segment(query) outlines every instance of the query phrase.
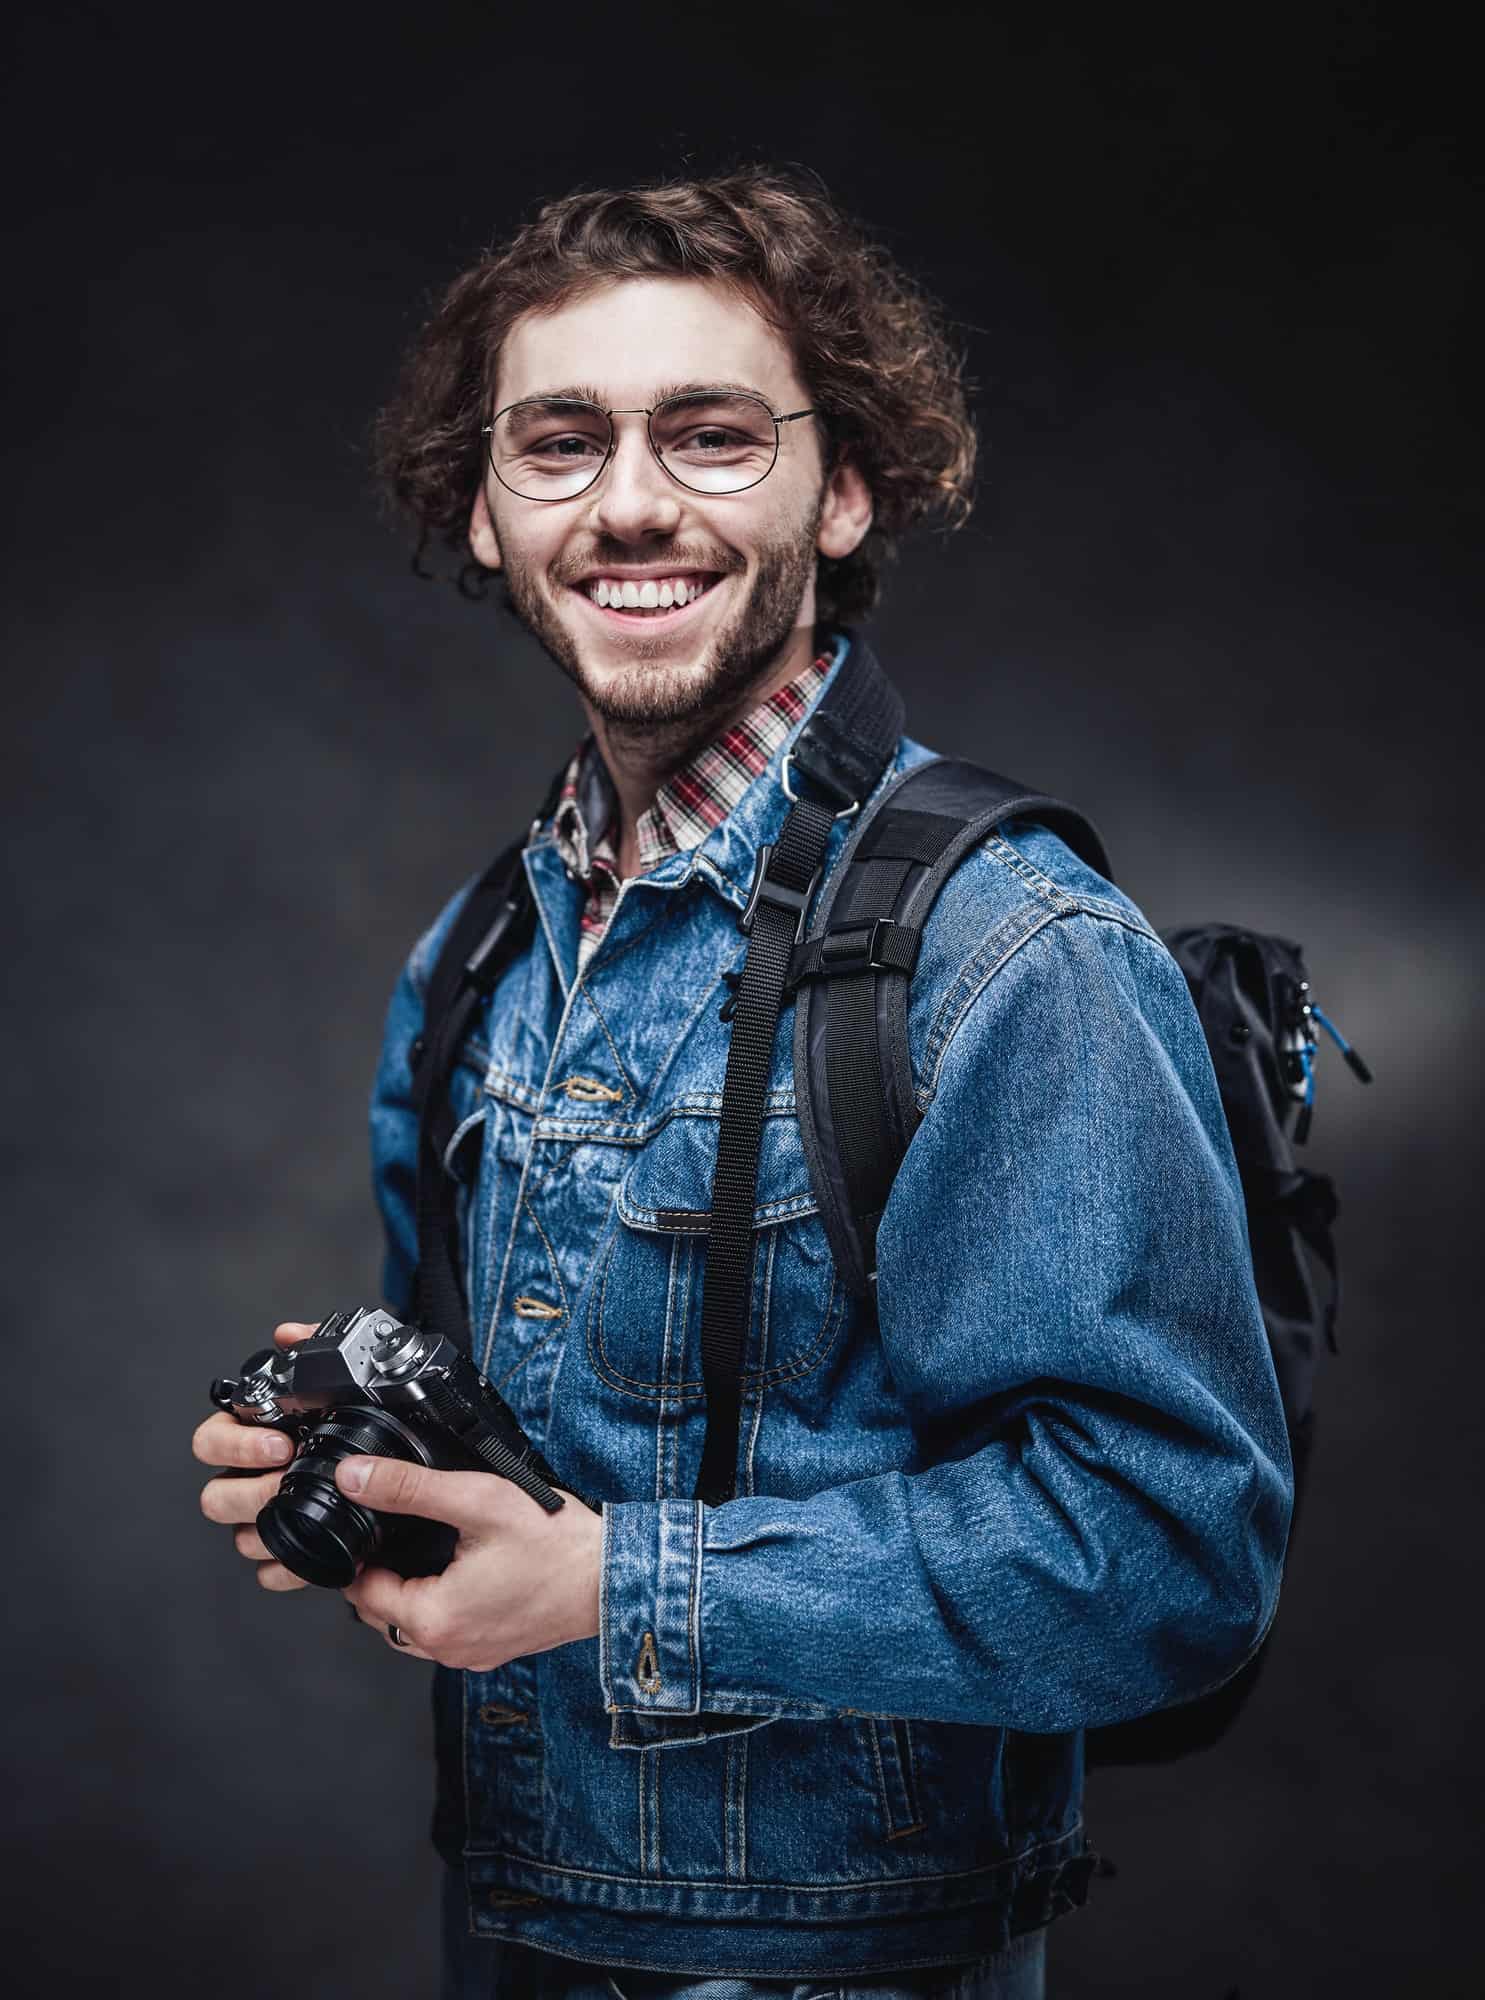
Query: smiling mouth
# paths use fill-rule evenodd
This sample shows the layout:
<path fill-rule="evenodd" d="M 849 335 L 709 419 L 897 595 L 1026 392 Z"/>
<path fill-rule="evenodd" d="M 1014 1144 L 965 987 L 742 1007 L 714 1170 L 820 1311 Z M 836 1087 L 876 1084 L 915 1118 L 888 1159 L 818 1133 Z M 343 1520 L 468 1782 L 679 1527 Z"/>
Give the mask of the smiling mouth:
<path fill-rule="evenodd" d="M 617 625 L 647 623 L 672 623 L 684 618 L 694 605 L 709 593 L 721 577 L 715 573 L 690 573 L 682 575 L 640 580 L 593 577 L 570 587 L 594 609 Z"/>

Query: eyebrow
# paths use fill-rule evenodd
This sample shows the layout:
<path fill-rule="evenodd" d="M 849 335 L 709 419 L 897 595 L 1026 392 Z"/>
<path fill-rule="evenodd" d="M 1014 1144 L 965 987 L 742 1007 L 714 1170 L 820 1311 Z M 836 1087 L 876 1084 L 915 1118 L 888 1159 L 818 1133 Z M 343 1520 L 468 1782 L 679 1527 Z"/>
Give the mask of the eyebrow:
<path fill-rule="evenodd" d="M 720 390 L 751 395 L 766 403 L 770 400 L 761 389 L 747 383 L 709 379 L 663 385 L 656 395 L 657 404 L 672 397 Z M 602 391 L 589 384 L 576 384 L 538 390 L 514 400 L 520 402 L 586 401 L 605 408 Z"/>

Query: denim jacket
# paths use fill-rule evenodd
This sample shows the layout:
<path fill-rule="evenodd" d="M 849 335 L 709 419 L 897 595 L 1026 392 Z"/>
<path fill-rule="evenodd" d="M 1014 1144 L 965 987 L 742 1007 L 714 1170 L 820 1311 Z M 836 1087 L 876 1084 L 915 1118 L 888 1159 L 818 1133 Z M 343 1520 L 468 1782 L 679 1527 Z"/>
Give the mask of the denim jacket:
<path fill-rule="evenodd" d="M 930 914 L 910 992 L 910 1044 L 921 1121 L 880 1222 L 875 1314 L 842 1290 L 816 1209 L 796 1117 L 790 1010 L 777 1033 L 759 1170 L 736 1499 L 713 1508 L 692 1499 L 706 1426 L 699 1335 L 707 1217 L 729 1031 L 718 1011 L 747 945 L 737 927 L 759 850 L 784 820 L 780 753 L 704 842 L 626 883 L 597 952 L 575 975 L 582 886 L 567 876 L 548 824 L 535 824 L 523 854 L 539 917 L 534 941 L 502 976 L 453 1076 L 458 1128 L 444 1158 L 457 1190 L 477 1361 L 563 1478 L 604 1503 L 600 1635 L 478 1674 L 436 1669 L 437 1847 L 466 1874 L 471 1928 L 585 1960 L 701 1974 L 841 1975 L 977 1958 L 1082 1901 L 1093 1854 L 1083 1830 L 1083 1730 L 1196 1696 L 1231 1677 L 1260 1644 L 1276 1607 L 1292 1499 L 1292 1464 L 1250 1262 L 1243 1198 L 1209 1054 L 1181 972 L 1135 904 L 1037 822 L 1011 821 L 957 868 Z M 406 1313 L 416 1252 L 410 1058 L 427 978 L 468 882 L 416 945 L 391 1001 L 371 1109 L 374 1188 L 387 1231 L 386 1303 Z M 881 783 L 935 753 L 905 735 Z M 849 833 L 833 828 L 826 875 Z"/>

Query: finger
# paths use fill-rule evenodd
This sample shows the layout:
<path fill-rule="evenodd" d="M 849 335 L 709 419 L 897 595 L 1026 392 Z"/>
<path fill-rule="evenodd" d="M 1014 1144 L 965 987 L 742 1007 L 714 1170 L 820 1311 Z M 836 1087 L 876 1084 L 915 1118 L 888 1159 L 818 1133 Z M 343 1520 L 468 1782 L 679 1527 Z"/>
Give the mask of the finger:
<path fill-rule="evenodd" d="M 281 1594 L 308 1588 L 307 1582 L 294 1574 L 277 1561 L 270 1560 L 259 1564 L 256 1573 L 256 1580 L 260 1587 L 274 1594 Z"/>
<path fill-rule="evenodd" d="M 490 1532 L 505 1518 L 504 1495 L 498 1490 L 509 1483 L 488 1473 L 433 1470 L 401 1461 L 358 1455 L 341 1460 L 336 1469 L 337 1486 L 360 1504 L 382 1512 L 405 1514 L 454 1526 L 472 1540 Z"/>
<path fill-rule="evenodd" d="M 378 1633 L 386 1645 L 407 1657 L 431 1662 L 433 1656 L 416 1645 L 405 1629 L 399 1625 L 382 1627 L 369 1618 L 363 1619 L 353 1603 L 349 1607 L 353 1620 L 364 1625 L 368 1632 Z M 398 1634 L 394 1639 L 393 1630 Z"/>
<path fill-rule="evenodd" d="M 209 1481 L 202 1487 L 200 1499 L 201 1510 L 209 1521 L 231 1525 L 251 1522 L 277 1491 L 282 1477 L 281 1472 L 270 1472 L 257 1477 L 228 1474 Z"/>
<path fill-rule="evenodd" d="M 317 1323 L 295 1322 L 283 1322 L 274 1328 L 273 1335 L 274 1343 L 282 1347 L 288 1347 L 308 1338 L 315 1332 Z"/>
<path fill-rule="evenodd" d="M 343 1588 L 342 1594 L 363 1621 L 384 1628 L 395 1621 L 409 1635 L 421 1624 L 422 1601 L 426 1596 L 426 1589 L 420 1590 L 431 1579 L 405 1579 L 390 1570 L 368 1564 L 353 1583 Z"/>
<path fill-rule="evenodd" d="M 234 1530 L 233 1539 L 238 1553 L 247 1558 L 258 1561 L 274 1560 L 273 1552 L 269 1550 L 252 1526 L 240 1526 Z"/>
<path fill-rule="evenodd" d="M 404 1658 L 430 1661 L 432 1656 L 417 1646 L 409 1635 L 399 1626 L 399 1640 L 394 1640 L 390 1629 L 383 1632 L 381 1636 L 386 1644 Z"/>
<path fill-rule="evenodd" d="M 277 1430 L 242 1423 L 228 1412 L 218 1411 L 198 1425 L 191 1439 L 192 1455 L 199 1461 L 213 1467 L 255 1469 L 272 1464 L 286 1465 L 294 1450 L 291 1441 Z"/>

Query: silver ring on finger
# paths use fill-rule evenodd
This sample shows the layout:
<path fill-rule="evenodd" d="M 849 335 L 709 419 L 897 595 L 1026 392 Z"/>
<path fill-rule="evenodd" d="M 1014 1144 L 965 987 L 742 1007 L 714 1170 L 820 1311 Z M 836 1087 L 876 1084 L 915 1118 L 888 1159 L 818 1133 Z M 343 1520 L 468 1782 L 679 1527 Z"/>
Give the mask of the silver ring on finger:
<path fill-rule="evenodd" d="M 400 1648 L 408 1646 L 408 1642 L 402 1633 L 399 1624 L 391 1623 L 388 1628 L 388 1638 L 393 1645 Z"/>

